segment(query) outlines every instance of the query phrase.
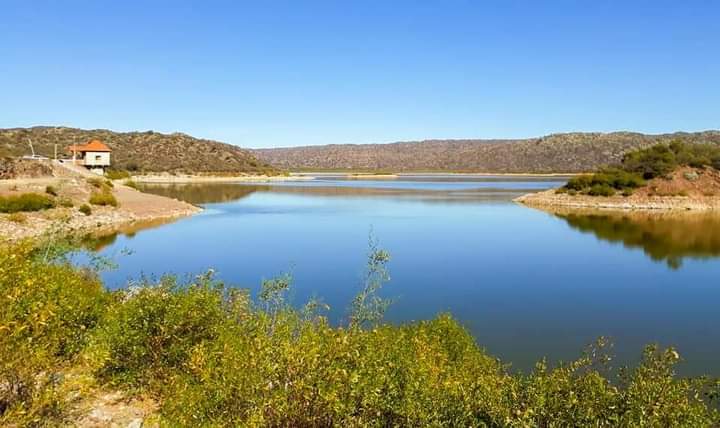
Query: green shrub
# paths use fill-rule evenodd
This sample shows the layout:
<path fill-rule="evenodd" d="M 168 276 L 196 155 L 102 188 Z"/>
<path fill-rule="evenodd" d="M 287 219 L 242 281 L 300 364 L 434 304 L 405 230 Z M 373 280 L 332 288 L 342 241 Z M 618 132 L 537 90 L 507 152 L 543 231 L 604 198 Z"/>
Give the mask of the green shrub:
<path fill-rule="evenodd" d="M 91 185 L 99 189 L 103 188 L 104 185 L 106 181 L 101 178 L 97 177 L 92 177 L 85 180 Z"/>
<path fill-rule="evenodd" d="M 16 213 L 9 214 L 7 218 L 9 221 L 21 224 L 23 224 L 27 222 L 27 217 L 24 213 L 20 212 L 14 212 Z"/>
<path fill-rule="evenodd" d="M 129 172 L 125 170 L 116 170 L 110 169 L 106 171 L 105 175 L 108 179 L 112 180 L 127 179 L 131 178 L 131 176 Z"/>
<path fill-rule="evenodd" d="M 607 196 L 610 192 L 608 188 L 621 192 L 626 196 L 632 195 L 632 190 L 646 185 L 645 180 L 661 177 L 666 177 L 679 166 L 691 166 L 697 168 L 703 168 L 707 167 L 720 168 L 720 145 L 712 144 L 690 144 L 679 141 L 675 141 L 666 145 L 658 145 L 626 154 L 621 164 L 615 167 L 601 169 L 597 173 L 584 175 L 571 178 L 563 188 L 568 191 L 574 191 L 586 194 Z"/>
<path fill-rule="evenodd" d="M 62 207 L 69 208 L 73 207 L 74 205 L 71 199 L 67 198 L 62 198 L 57 201 L 57 204 Z"/>
<path fill-rule="evenodd" d="M 210 275 L 200 276 L 198 282 L 187 286 L 179 286 L 173 277 L 167 277 L 156 287 L 145 286 L 129 289 L 122 301 L 110 310 L 105 325 L 98 333 L 99 350 L 106 355 L 107 361 L 99 372 L 102 377 L 134 385 L 146 385 L 156 382 L 162 382 L 175 370 L 181 369 L 186 363 L 193 348 L 201 343 L 216 338 L 225 318 L 224 290 L 215 284 Z"/>
<path fill-rule="evenodd" d="M 592 185 L 592 175 L 582 175 L 571 178 L 568 182 L 564 187 L 569 190 L 581 191 L 584 190 Z"/>
<path fill-rule="evenodd" d="M 627 171 L 641 174 L 643 178 L 648 179 L 665 176 L 671 172 L 678 166 L 674 151 L 667 145 L 658 145 L 645 149 L 629 153 L 624 157 L 622 162 L 623 168 Z"/>
<path fill-rule="evenodd" d="M 59 371 L 73 359 L 86 344 L 90 333 L 101 318 L 107 301 L 105 292 L 96 276 L 81 271 L 64 262 L 50 262 L 44 258 L 45 252 L 39 252 L 31 245 L 25 243 L 9 247 L 0 247 L 0 347 L 0 426 L 29 426 L 54 425 L 51 421 L 60 417 L 65 399 L 62 395 L 63 379 Z"/>
<path fill-rule="evenodd" d="M 136 190 L 139 190 L 139 188 L 136 182 L 131 179 L 127 180 L 123 183 L 123 184 L 128 187 L 132 188 Z"/>
<path fill-rule="evenodd" d="M 0 213 L 10 213 L 28 211 L 38 211 L 55 207 L 53 200 L 46 196 L 34 193 L 27 193 L 15 196 L 0 197 Z"/>
<path fill-rule="evenodd" d="M 111 206 L 116 207 L 118 206 L 118 202 L 114 195 L 108 190 L 97 192 L 93 192 L 90 197 L 89 202 L 91 204 L 101 206 Z"/>
<path fill-rule="evenodd" d="M 52 196 L 56 196 L 58 195 L 58 191 L 54 186 L 50 185 L 47 185 L 45 191 L 46 193 Z"/>
<path fill-rule="evenodd" d="M 588 195 L 595 196 L 612 196 L 615 194 L 615 190 L 607 184 L 594 184 L 587 192 Z"/>
<path fill-rule="evenodd" d="M 713 144 L 690 144 L 678 140 L 666 145 L 657 145 L 650 148 L 629 153 L 623 158 L 622 167 L 626 171 L 640 174 L 647 179 L 666 176 L 679 166 L 688 166 L 699 168 L 720 166 L 720 146 Z"/>
<path fill-rule="evenodd" d="M 92 211 L 91 207 L 87 204 L 84 204 L 79 207 L 79 211 L 87 216 L 91 215 Z"/>

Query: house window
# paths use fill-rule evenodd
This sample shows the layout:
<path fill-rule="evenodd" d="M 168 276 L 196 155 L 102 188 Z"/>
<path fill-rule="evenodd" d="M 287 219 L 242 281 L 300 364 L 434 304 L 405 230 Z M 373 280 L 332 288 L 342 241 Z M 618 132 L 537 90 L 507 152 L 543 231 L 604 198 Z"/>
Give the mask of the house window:
<path fill-rule="evenodd" d="M 98 162 L 101 160 L 101 156 L 100 155 L 96 155 L 95 157 L 95 161 L 99 161 Z"/>

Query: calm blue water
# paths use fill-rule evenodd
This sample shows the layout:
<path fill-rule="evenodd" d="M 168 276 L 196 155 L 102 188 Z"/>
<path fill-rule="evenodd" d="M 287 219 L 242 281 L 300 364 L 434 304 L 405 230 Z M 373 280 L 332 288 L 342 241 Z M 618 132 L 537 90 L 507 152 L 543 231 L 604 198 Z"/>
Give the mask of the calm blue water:
<path fill-rule="evenodd" d="M 510 200 L 518 195 L 563 184 L 558 180 L 519 178 L 405 177 L 394 180 L 360 181 L 326 177 L 318 180 L 267 185 L 217 184 L 194 186 L 147 186 L 148 191 L 182 198 L 204 206 L 203 214 L 127 236 L 121 235 L 100 252 L 117 258 L 120 268 L 105 274 L 106 281 L 118 288 L 142 274 L 159 275 L 163 273 L 194 274 L 213 268 L 225 282 L 255 290 L 262 279 L 290 271 L 294 278 L 294 300 L 298 305 L 317 295 L 331 306 L 330 319 L 342 323 L 351 298 L 359 288 L 370 229 L 392 255 L 390 280 L 384 295 L 397 298 L 387 317 L 392 321 L 424 320 L 447 311 L 466 325 L 485 349 L 525 371 L 544 355 L 551 361 L 574 359 L 585 346 L 601 335 L 613 337 L 619 364 L 639 357 L 643 345 L 652 342 L 676 346 L 687 361 L 681 367 L 682 374 L 720 374 L 719 284 L 720 222 L 711 217 L 698 220 L 553 215 L 516 204 Z M 132 255 L 120 257 L 121 249 L 132 249 Z"/>

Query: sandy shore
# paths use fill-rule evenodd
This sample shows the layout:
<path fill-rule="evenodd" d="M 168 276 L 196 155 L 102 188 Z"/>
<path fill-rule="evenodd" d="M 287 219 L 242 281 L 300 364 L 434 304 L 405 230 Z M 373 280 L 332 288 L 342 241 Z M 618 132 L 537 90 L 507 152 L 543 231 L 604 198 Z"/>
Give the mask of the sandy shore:
<path fill-rule="evenodd" d="M 0 214 L 0 240 L 15 241 L 21 239 L 35 237 L 50 233 L 67 234 L 105 234 L 131 227 L 136 224 L 170 221 L 199 212 L 202 209 L 188 203 L 165 197 L 144 193 L 115 182 L 112 192 L 120 205 L 116 208 L 105 206 L 92 206 L 92 215 L 85 215 L 76 208 L 88 198 L 90 193 L 84 180 L 79 178 L 71 179 L 43 178 L 35 179 L 0 180 L 0 194 L 17 194 L 31 192 L 43 194 L 47 185 L 52 185 L 60 188 L 63 194 L 75 202 L 75 207 L 67 208 L 60 207 L 42 211 L 23 213 L 24 221 L 12 221 L 11 216 L 7 214 Z"/>
<path fill-rule="evenodd" d="M 278 176 L 253 175 L 231 176 L 206 176 L 158 174 L 156 175 L 140 175 L 132 177 L 133 181 L 140 183 L 174 183 L 178 184 L 187 183 L 210 183 L 255 182 L 267 182 L 298 181 L 311 180 L 315 177 L 302 175 Z"/>
<path fill-rule="evenodd" d="M 625 197 L 620 195 L 607 197 L 580 195 L 571 195 L 564 193 L 556 193 L 555 189 L 529 194 L 518 197 L 514 201 L 525 205 L 542 209 L 544 207 L 587 208 L 605 210 L 649 210 L 672 211 L 711 211 L 720 210 L 720 197 L 716 196 L 693 197 L 689 196 L 634 196 Z"/>

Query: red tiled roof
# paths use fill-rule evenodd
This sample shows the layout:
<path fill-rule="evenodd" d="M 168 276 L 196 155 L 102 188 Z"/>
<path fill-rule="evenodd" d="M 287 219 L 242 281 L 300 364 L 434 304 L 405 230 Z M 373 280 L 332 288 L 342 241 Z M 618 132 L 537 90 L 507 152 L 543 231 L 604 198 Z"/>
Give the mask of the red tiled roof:
<path fill-rule="evenodd" d="M 73 145 L 68 147 L 68 151 L 81 152 L 111 152 L 111 149 L 99 140 L 92 140 L 84 145 Z"/>

